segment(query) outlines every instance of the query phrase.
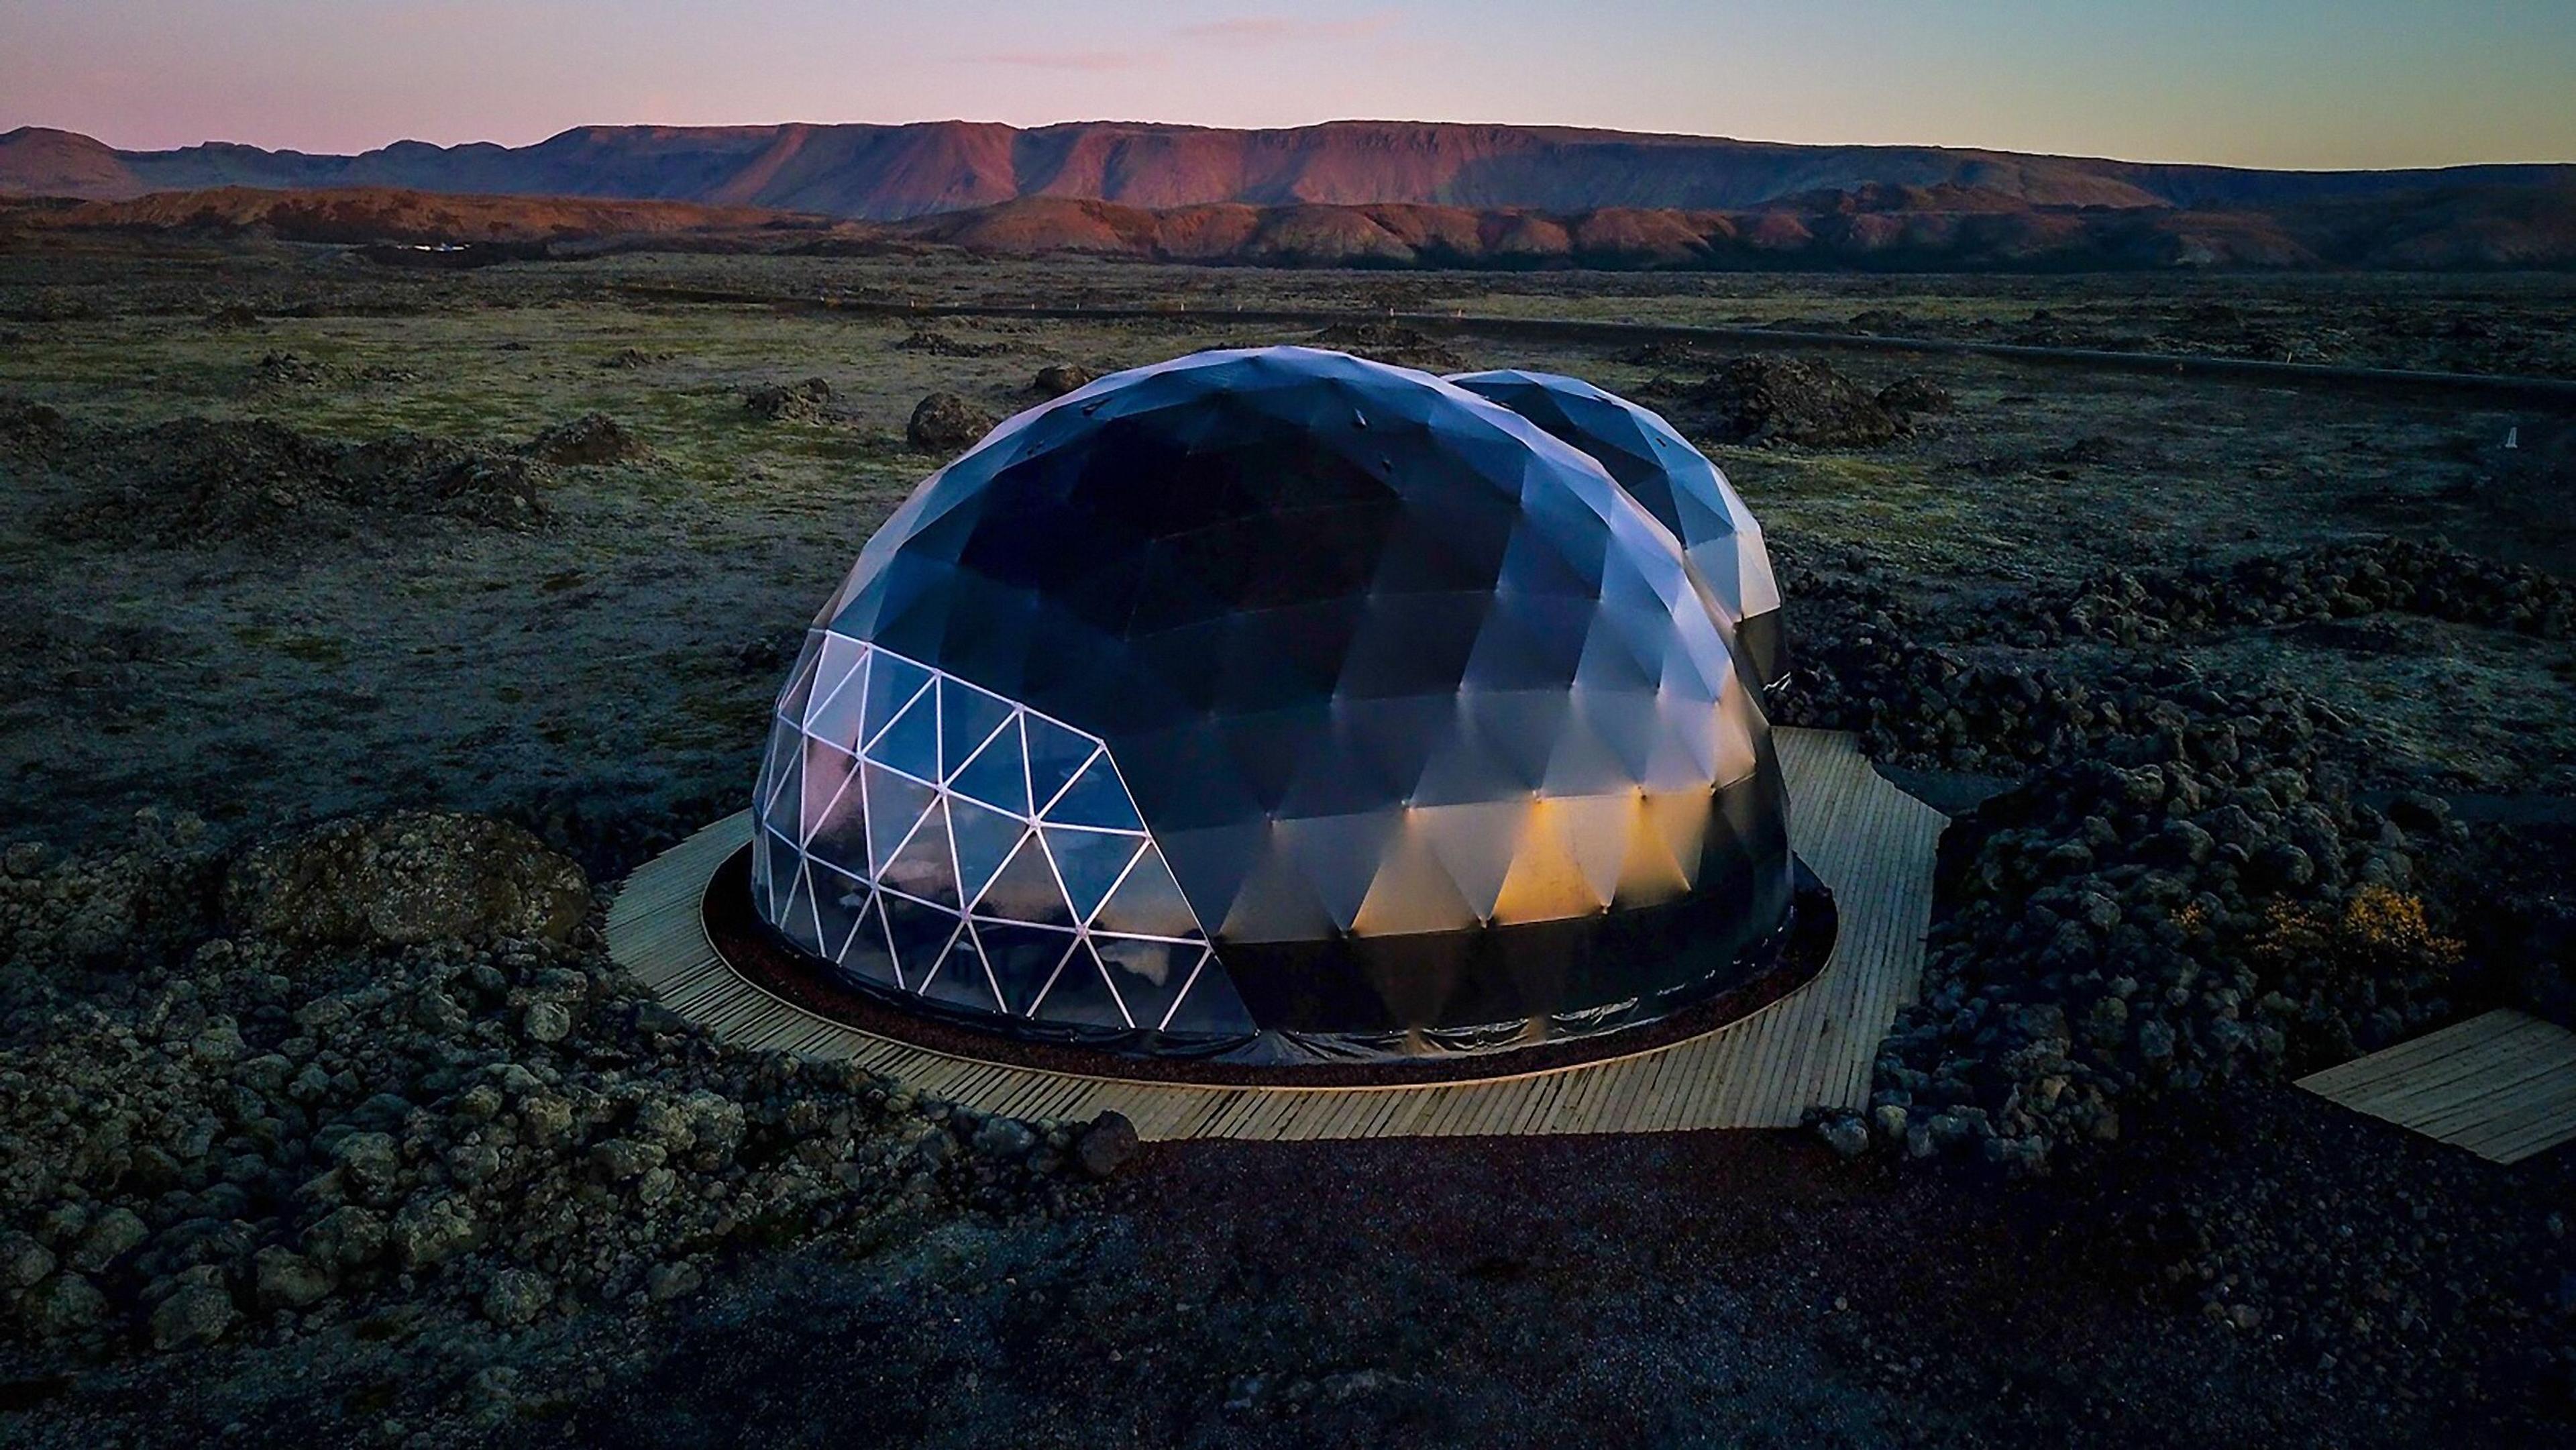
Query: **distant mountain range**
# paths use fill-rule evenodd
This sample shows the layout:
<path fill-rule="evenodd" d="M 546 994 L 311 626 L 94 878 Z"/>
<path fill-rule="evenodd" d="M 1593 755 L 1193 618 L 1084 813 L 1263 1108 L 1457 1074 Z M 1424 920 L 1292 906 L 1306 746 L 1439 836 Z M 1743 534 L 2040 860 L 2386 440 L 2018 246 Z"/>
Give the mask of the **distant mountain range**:
<path fill-rule="evenodd" d="M 0 193 L 120 201 L 166 191 L 375 187 L 461 195 L 681 202 L 900 226 L 847 229 L 1003 252 L 1081 250 L 1208 260 L 1454 265 L 1583 261 L 1617 265 L 2161 266 L 2184 265 L 2564 266 L 2576 261 L 2576 166 L 2535 164 L 2390 171 L 2286 172 L 1899 146 L 1809 146 L 1549 127 L 1358 121 L 1259 131 L 1094 121 L 1024 129 L 989 123 L 935 122 L 904 125 L 790 125 L 716 128 L 588 127 L 522 147 L 404 142 L 352 157 L 217 143 L 159 152 L 119 151 L 77 133 L 26 127 L 0 136 Z"/>

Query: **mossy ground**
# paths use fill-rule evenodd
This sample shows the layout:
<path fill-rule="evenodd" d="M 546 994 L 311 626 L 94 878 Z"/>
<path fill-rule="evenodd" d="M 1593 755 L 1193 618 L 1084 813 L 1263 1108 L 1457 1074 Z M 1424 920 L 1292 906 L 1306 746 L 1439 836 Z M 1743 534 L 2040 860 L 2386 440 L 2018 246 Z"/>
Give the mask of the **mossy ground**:
<path fill-rule="evenodd" d="M 1108 371 L 1210 346 L 1298 340 L 1307 329 L 1263 323 L 945 319 L 925 324 L 977 355 L 902 347 L 912 322 L 797 306 L 819 295 L 933 301 L 1351 307 L 1818 325 L 1877 310 L 1879 329 L 2003 336 L 2047 325 L 2165 339 L 2250 323 L 2359 361 L 2514 363 L 2519 330 L 2569 311 L 2576 287 L 2527 279 L 2018 279 L 1297 273 L 883 259 L 617 257 L 432 277 L 374 272 L 324 251 L 246 248 L 210 264 L 205 256 L 13 258 L 0 271 L 0 396 L 54 405 L 81 423 L 137 425 L 181 415 L 268 419 L 330 439 L 413 431 L 506 447 L 579 413 L 606 412 L 651 451 L 643 462 L 553 471 L 545 527 L 522 533 L 441 522 L 342 543 L 222 540 L 158 550 L 56 540 L 33 525 L 76 481 L 19 468 L 0 507 L 0 604 L 10 617 L 0 815 L 11 829 L 68 835 L 150 799 L 230 818 L 406 802 L 490 807 L 535 790 L 650 803 L 727 801 L 749 776 L 763 702 L 779 681 L 759 643 L 791 640 L 876 525 L 940 459 L 906 450 L 902 425 L 924 393 L 951 389 L 1004 414 L 1038 401 L 1029 380 L 1050 361 Z M 1948 358 L 1838 353 L 1827 359 L 1869 388 L 1921 371 L 1958 400 L 1915 437 L 1865 451 L 1712 449 L 1779 541 L 1845 550 L 1876 583 L 1948 602 L 2098 568 L 2220 558 L 2378 532 L 2445 533 L 2466 547 L 2546 551 L 2525 502 L 2476 485 L 2507 429 L 2545 430 L 2550 419 L 2472 402 L 2349 395 Z M 2563 781 L 2576 746 L 2576 657 L 2566 647 L 2426 625 L 2418 648 L 2281 633 L 2188 645 L 2208 668 L 2311 690 L 2373 721 L 2393 750 L 2506 790 Z M 1471 334 L 1442 339 L 1470 365 L 1571 371 L 1624 391 L 1690 366 L 1629 360 L 1633 345 L 1534 344 Z M 747 388 L 815 376 L 829 381 L 846 422 L 764 422 L 741 407 Z M 251 327 L 209 327 L 205 314 L 236 297 L 263 312 Z M 316 381 L 280 380 L 271 352 L 317 365 Z M 674 301 L 670 289 L 720 290 L 756 301 Z M 2538 343 L 2524 370 L 2557 365 Z"/>

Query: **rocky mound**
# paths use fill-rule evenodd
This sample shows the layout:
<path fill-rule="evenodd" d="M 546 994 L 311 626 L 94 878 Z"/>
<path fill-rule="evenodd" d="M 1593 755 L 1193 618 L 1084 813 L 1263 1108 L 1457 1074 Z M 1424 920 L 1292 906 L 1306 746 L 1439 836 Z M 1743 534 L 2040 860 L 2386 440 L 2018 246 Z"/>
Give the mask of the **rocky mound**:
<path fill-rule="evenodd" d="M 226 236 L 254 233 L 292 241 L 360 245 L 506 245 L 542 254 L 543 245 L 619 238 L 705 239 L 759 232 L 805 234 L 825 230 L 823 219 L 788 212 L 672 201 L 546 196 L 543 188 L 507 188 L 521 195 L 475 195 L 472 184 L 450 193 L 365 185 L 297 189 L 182 181 L 178 187 L 154 186 L 134 198 L 79 207 L 45 218 L 48 226 L 87 230 L 183 232 Z M 0 138 L 0 171 L 5 171 L 6 138 Z"/>
<path fill-rule="evenodd" d="M 2434 863 L 2427 890 L 2459 904 L 2453 914 L 2470 959 L 2489 964 L 2498 996 L 2510 1004 L 2576 1031 L 2576 898 L 2567 887 L 2576 858 L 2576 821 L 2485 824 L 2472 833 L 2468 848 Z"/>
<path fill-rule="evenodd" d="M 402 369 L 375 364 L 352 368 L 311 358 L 289 351 L 272 350 L 263 354 L 251 366 L 245 391 L 255 393 L 311 388 L 343 388 L 413 380 L 417 375 Z"/>
<path fill-rule="evenodd" d="M 1654 339 L 1617 355 L 1617 361 L 1633 366 L 1661 368 L 1710 368 L 1725 360 L 1699 343 L 1685 340 Z"/>
<path fill-rule="evenodd" d="M 1869 579 L 1877 565 L 1862 553 L 1821 550 L 1789 533 L 1771 540 L 1784 591 L 1797 600 L 1798 668 L 1771 699 L 1773 717 L 1785 723 L 1860 731 L 1873 754 L 1894 764 L 2003 775 L 2092 756 L 2137 764 L 2141 742 L 2160 735 L 2224 725 L 2230 738 L 2284 761 L 2331 758 L 2374 786 L 2415 782 L 2369 744 L 2366 730 L 2328 705 L 2274 684 L 2233 693 L 2201 677 L 2161 645 L 2210 631 L 2296 628 L 2310 641 L 2379 654 L 2408 647 L 2407 614 L 2551 639 L 2565 639 L 2576 622 L 2576 596 L 2553 574 L 2472 556 L 2439 541 L 2380 538 L 2170 570 L 2110 570 L 2070 583 L 2044 585 L 1919 609 Z M 2098 644 L 2033 667 L 2004 651 Z M 2138 648 L 2142 662 L 2120 662 L 2127 648 Z"/>
<path fill-rule="evenodd" d="M 136 428 L 21 424 L 19 458 L 81 481 L 87 486 L 48 518 L 48 530 L 60 539 L 176 547 L 281 537 L 347 537 L 400 518 L 447 518 L 500 527 L 533 528 L 546 518 L 541 465 L 517 453 L 425 435 L 400 434 L 358 443 L 317 438 L 267 420 L 220 420 L 193 416 Z"/>
<path fill-rule="evenodd" d="M 60 453 L 72 427 L 63 413 L 49 406 L 0 396 L 0 454 L 29 458 L 40 462 Z"/>
<path fill-rule="evenodd" d="M 1874 400 L 1883 410 L 1910 421 L 1921 415 L 1949 412 L 1954 406 L 1954 399 L 1947 389 L 1919 374 L 1902 378 L 1879 391 Z"/>
<path fill-rule="evenodd" d="M 1079 364 L 1057 363 L 1040 368 L 1033 380 L 1030 390 L 1046 398 L 1059 397 L 1085 386 L 1095 379 L 1097 374 Z"/>
<path fill-rule="evenodd" d="M 2038 767 L 2095 758 L 2132 765 L 2180 751 L 2192 759 L 2230 761 L 2249 749 L 2302 768 L 2313 761 L 2320 743 L 2345 744 L 2352 727 L 2331 708 L 2305 697 L 2278 691 L 2240 698 L 2222 691 L 2180 661 L 2113 669 L 2089 681 L 2057 670 L 1983 663 L 1921 641 L 1922 630 L 1909 617 L 1882 611 L 1841 633 L 1813 637 L 1801 626 L 1799 666 L 1771 699 L 1778 723 L 1857 731 L 1872 757 L 1897 764 L 2015 777 Z"/>
<path fill-rule="evenodd" d="M 1825 448 L 1871 447 L 1891 442 L 1908 430 L 1905 418 L 1868 391 L 1823 362 L 1776 356 L 1739 357 L 1694 385 L 1660 380 L 1639 391 L 1672 400 L 1693 430 L 1722 443 L 1758 446 L 1795 445 Z"/>
<path fill-rule="evenodd" d="M 414 1333 L 479 1322 L 510 1329 L 591 1305 L 644 1306 L 690 1293 L 741 1249 L 857 1228 L 932 1204 L 1013 1212 L 1062 1204 L 1088 1175 L 1116 1171 L 1133 1130 L 991 1119 L 929 1101 L 861 1070 L 725 1049 L 637 993 L 575 913 L 589 895 L 577 868 L 492 821 L 418 814 L 335 825 L 225 861 L 192 823 L 151 821 L 128 851 L 72 860 L 20 846 L 0 857 L 0 988 L 8 1007 L 0 1079 L 0 1335 L 62 1354 L 113 1356 L 242 1339 L 271 1345 L 348 1331 L 383 1311 Z"/>
<path fill-rule="evenodd" d="M 919 401 L 908 420 L 906 434 L 908 444 L 917 451 L 944 452 L 968 447 L 991 431 L 997 421 L 989 411 L 953 392 L 930 393 Z"/>
<path fill-rule="evenodd" d="M 1793 538 L 1775 553 L 1800 612 L 1800 667 L 1772 699 L 1775 720 L 1855 730 L 1881 761 L 2023 782 L 1954 823 L 1944 845 L 1941 912 L 1920 1006 L 1909 1010 L 1884 1044 L 1872 1113 L 1824 1123 L 1836 1147 L 1858 1153 L 1876 1136 L 1919 1156 L 1962 1147 L 2019 1172 L 2118 1135 L 2123 1112 L 2326 1065 L 2418 1033 L 2474 1003 L 2499 1002 L 2565 1015 L 2575 939 L 2556 891 L 2569 844 L 2540 828 L 2472 840 L 2433 796 L 2401 793 L 2377 810 L 2351 795 L 2355 779 L 2379 779 L 2384 762 L 2361 731 L 2325 705 L 2283 688 L 2231 695 L 2159 650 L 2145 663 L 2072 662 L 2045 670 L 1972 658 L 1927 640 L 1991 637 L 2016 646 L 2080 640 L 2139 643 L 2226 625 L 2275 626 L 2401 609 L 2555 637 L 2566 625 L 2559 582 L 2429 544 L 2384 540 L 2247 559 L 2225 569 L 2107 575 L 1922 616 L 1868 580 L 1864 559 L 1827 578 Z"/>
<path fill-rule="evenodd" d="M 302 836 L 253 848 L 230 868 L 223 887 L 223 916 L 246 930 L 296 943 L 406 945 L 491 935 L 564 941 L 590 910 L 589 886 L 577 865 L 547 850 L 524 829 L 502 822 L 447 813 L 419 811 L 327 823 Z"/>
<path fill-rule="evenodd" d="M 1011 345 L 1002 342 L 978 343 L 965 341 L 934 329 L 916 328 L 912 333 L 892 345 L 896 350 L 922 353 L 933 356 L 963 358 L 990 356 L 1011 351 Z"/>
<path fill-rule="evenodd" d="M 765 420 L 810 423 L 832 423 L 842 421 L 843 415 L 828 381 L 815 376 L 794 384 L 766 384 L 746 394 L 744 406 L 754 416 Z"/>
<path fill-rule="evenodd" d="M 546 427 L 520 450 L 529 457 L 544 464 L 563 466 L 597 465 L 647 460 L 652 451 L 607 415 L 595 412 Z"/>
<path fill-rule="evenodd" d="M 2438 932 L 2413 889 L 2417 850 L 2456 834 L 2439 800 L 2403 796 L 2387 815 L 2353 803 L 2325 776 L 2266 764 L 2251 752 L 2220 761 L 2177 750 L 2161 762 L 2124 769 L 2094 760 L 2053 770 L 1954 823 L 1921 1003 L 1904 1011 L 1881 1048 L 1869 1126 L 1917 1158 L 1961 1146 L 2018 1171 L 2044 1168 L 2056 1149 L 2117 1139 L 2122 1108 L 2160 1096 L 2339 1061 L 2413 1034 L 2451 1014 L 2462 945 Z"/>
<path fill-rule="evenodd" d="M 2392 610 L 2557 639 L 2576 637 L 2576 585 L 2537 569 L 2496 563 L 2455 549 L 2441 541 L 2391 537 L 2211 566 L 2155 571 L 2109 571 L 2070 585 L 2028 592 L 1962 622 L 1964 638 L 1989 638 L 2035 648 L 2088 639 L 2140 644 L 2222 629 L 2356 619 Z"/>
<path fill-rule="evenodd" d="M 1371 321 L 1333 324 L 1316 332 L 1308 341 L 1312 346 L 1345 352 L 1374 361 L 1439 373 L 1457 372 L 1466 366 L 1463 357 L 1448 346 L 1412 327 L 1394 323 Z"/>

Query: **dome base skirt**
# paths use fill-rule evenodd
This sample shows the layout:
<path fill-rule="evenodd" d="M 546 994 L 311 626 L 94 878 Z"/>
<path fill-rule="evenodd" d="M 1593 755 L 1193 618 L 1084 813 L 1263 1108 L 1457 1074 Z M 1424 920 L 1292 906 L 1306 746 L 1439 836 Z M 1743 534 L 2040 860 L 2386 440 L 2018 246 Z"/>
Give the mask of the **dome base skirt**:
<path fill-rule="evenodd" d="M 1507 1076 L 1629 1055 L 1718 1030 L 1796 990 L 1823 969 L 1835 945 L 1837 914 L 1831 892 L 1794 857 L 1795 895 L 1779 929 L 1711 963 L 1683 986 L 1579 1012 L 1528 1014 L 1477 1026 L 1328 1032 L 1278 1030 L 1222 1037 L 1083 1026 L 963 1010 L 849 976 L 784 938 L 759 919 L 751 903 L 747 849 L 716 870 L 701 905 L 708 935 L 727 965 L 763 989 L 816 1015 L 872 1033 L 958 1056 L 1082 1075 L 1240 1086 L 1358 1086 Z M 1534 924 L 1583 931 L 1597 943 L 1588 950 L 1692 949 L 1691 912 L 1647 910 L 1621 932 L 1604 933 L 1602 920 Z M 1534 937 L 1512 947 L 1538 961 L 1550 944 Z M 1577 950 L 1558 942 L 1558 971 L 1572 969 Z M 1528 926 L 1474 934 L 1508 939 Z M 1232 960 L 1246 949 L 1232 946 L 1220 949 Z"/>

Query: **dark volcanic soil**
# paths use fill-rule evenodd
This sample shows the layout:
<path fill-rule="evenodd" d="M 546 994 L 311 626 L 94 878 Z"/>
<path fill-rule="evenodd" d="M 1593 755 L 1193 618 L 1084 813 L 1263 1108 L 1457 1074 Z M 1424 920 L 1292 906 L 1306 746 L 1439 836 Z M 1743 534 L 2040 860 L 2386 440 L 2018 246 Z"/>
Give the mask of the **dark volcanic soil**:
<path fill-rule="evenodd" d="M 1845 1164 L 1811 1141 L 1774 1135 L 1158 1146 L 1102 1207 L 1032 1241 L 976 1234 L 872 1266 L 796 1265 L 706 1306 L 625 1362 L 570 1420 L 580 1438 L 610 1444 L 992 1444 L 1981 1445 L 2400 1445 L 2447 1433 L 2477 1444 L 2538 1443 L 2565 1426 L 2569 1366 L 2536 1367 L 2518 1353 L 2528 1317 L 2553 1312 L 2576 1248 L 2550 1225 L 2576 1183 L 2566 1159 L 2501 1170 L 2275 1089 L 2138 1145 L 2116 1176 L 2018 1187 Z M 2238 1320 L 2200 1311 L 2199 1255 L 2165 1226 L 2189 1215 L 2233 1213 L 2278 1230 L 2300 1220 L 2351 1220 L 2346 1253 L 2255 1289 L 2242 1266 L 2232 1302 L 2267 1306 Z M 2320 1351 L 2314 1335 L 2354 1313 L 2379 1321 L 2365 1348 Z M 2509 1295 L 2461 1300 L 2442 1286 L 2490 1275 Z"/>

